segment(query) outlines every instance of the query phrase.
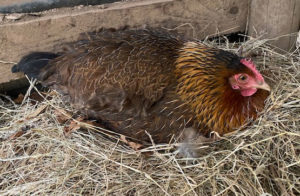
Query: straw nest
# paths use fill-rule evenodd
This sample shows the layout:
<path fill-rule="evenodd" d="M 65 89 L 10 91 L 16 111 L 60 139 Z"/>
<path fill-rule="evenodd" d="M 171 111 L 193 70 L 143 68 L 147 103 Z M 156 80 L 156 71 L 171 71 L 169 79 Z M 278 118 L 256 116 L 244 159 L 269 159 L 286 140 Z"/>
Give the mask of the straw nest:
<path fill-rule="evenodd" d="M 300 63 L 299 50 L 285 55 L 274 52 L 263 41 L 251 40 L 241 43 L 243 49 L 252 55 L 254 60 L 272 87 L 272 93 L 267 101 L 265 110 L 259 118 L 245 127 L 245 131 L 240 131 L 217 142 L 199 145 L 200 157 L 196 159 L 188 159 L 179 157 L 176 150 L 177 144 L 155 145 L 137 151 L 133 149 L 135 144 L 114 136 L 110 136 L 91 124 L 74 120 L 68 115 L 75 111 L 63 102 L 58 94 L 49 93 L 44 96 L 53 98 L 34 103 L 28 95 L 35 88 L 32 84 L 21 104 L 17 104 L 6 96 L 1 96 L 0 107 L 0 195 L 157 195 L 288 195 L 300 195 L 300 130 Z M 240 45 L 231 43 L 219 44 L 214 41 L 209 43 L 225 50 L 236 52 Z"/>

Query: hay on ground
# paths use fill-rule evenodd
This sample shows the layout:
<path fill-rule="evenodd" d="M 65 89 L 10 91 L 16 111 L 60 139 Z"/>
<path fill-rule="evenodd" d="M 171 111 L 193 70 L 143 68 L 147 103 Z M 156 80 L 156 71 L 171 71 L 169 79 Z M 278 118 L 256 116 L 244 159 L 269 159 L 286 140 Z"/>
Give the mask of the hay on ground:
<path fill-rule="evenodd" d="M 22 105 L 16 104 L 6 96 L 1 96 L 0 109 L 0 195 L 150 195 L 245 195 L 249 196 L 258 195 L 300 195 L 300 130 L 300 63 L 299 50 L 284 55 L 276 53 L 261 41 L 251 40 L 242 44 L 244 49 L 251 53 L 256 64 L 272 87 L 273 91 L 267 101 L 265 110 L 261 116 L 242 131 L 214 143 L 199 146 L 201 155 L 198 159 L 185 159 L 173 153 L 177 144 L 157 145 L 136 151 L 117 139 L 112 139 L 99 128 L 86 124 L 87 129 L 80 129 L 65 135 L 65 125 L 59 122 L 57 111 L 74 112 L 71 107 L 62 102 L 61 98 L 57 93 L 52 99 L 33 104 L 31 99 L 26 95 Z M 219 44 L 215 42 L 207 43 L 231 51 L 236 52 L 240 45 L 231 43 Z"/>

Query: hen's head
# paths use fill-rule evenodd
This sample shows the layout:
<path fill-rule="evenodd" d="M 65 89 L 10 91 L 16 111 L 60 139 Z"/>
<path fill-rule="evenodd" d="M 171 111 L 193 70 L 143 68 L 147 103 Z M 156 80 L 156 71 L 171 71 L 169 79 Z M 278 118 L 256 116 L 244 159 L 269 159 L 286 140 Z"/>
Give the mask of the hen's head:
<path fill-rule="evenodd" d="M 204 128 L 205 132 L 210 131 L 215 131 L 222 135 L 242 126 L 248 119 L 255 119 L 257 115 L 264 107 L 264 102 L 269 94 L 270 88 L 262 76 L 256 68 L 253 62 L 226 51 L 210 47 L 194 42 L 188 42 L 182 49 L 176 63 L 175 73 L 178 81 L 177 92 L 183 101 L 189 105 L 194 112 L 199 124 Z"/>
<path fill-rule="evenodd" d="M 242 96 L 251 96 L 258 91 L 257 90 L 257 89 L 261 89 L 265 90 L 270 91 L 270 87 L 269 86 L 264 80 L 263 76 L 260 74 L 251 60 L 243 59 L 241 59 L 240 62 L 242 64 L 247 68 L 248 68 L 247 72 L 243 72 L 235 74 L 229 78 L 229 82 L 233 90 L 239 90 Z"/>

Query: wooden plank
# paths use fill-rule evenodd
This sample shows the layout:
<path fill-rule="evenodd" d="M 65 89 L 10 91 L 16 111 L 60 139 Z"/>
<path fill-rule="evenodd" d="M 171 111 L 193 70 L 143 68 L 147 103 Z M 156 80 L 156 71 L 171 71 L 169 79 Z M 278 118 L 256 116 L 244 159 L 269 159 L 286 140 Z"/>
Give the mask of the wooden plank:
<path fill-rule="evenodd" d="M 161 27 L 169 29 L 175 29 L 189 37 L 201 39 L 209 35 L 214 35 L 245 30 L 248 4 L 248 0 L 221 0 L 217 1 L 203 0 L 143 0 L 109 4 L 107 7 L 99 6 L 76 8 L 64 8 L 51 11 L 42 12 L 39 16 L 26 15 L 17 21 L 9 21 L 4 18 L 3 22 L 0 26 L 0 61 L 17 62 L 24 55 L 32 51 L 55 51 L 58 44 L 77 40 L 80 33 L 89 31 L 93 31 L 103 27 L 106 28 L 121 28 L 125 26 L 134 27 Z M 15 74 L 10 73 L 11 64 L 4 64 L 0 62 L 0 91 L 6 91 L 9 83 L 24 76 Z M 9 88 L 13 87 L 10 84 Z"/>
<path fill-rule="evenodd" d="M 252 0 L 251 3 L 250 15 L 249 26 L 249 35 L 253 37 L 260 37 L 263 39 L 269 39 L 278 38 L 277 40 L 269 42 L 273 45 L 287 51 L 293 49 L 294 49 L 299 28 L 300 20 L 300 0 Z M 285 36 L 291 34 L 293 36 Z"/>
<path fill-rule="evenodd" d="M 5 0 L 1 0 L 0 5 L 0 13 L 25 13 L 23 12 L 29 13 L 34 12 L 38 12 L 55 8 L 66 7 L 71 7 L 79 5 L 98 5 L 108 3 L 112 3 L 118 1 L 122 1 L 120 0 L 42 0 L 44 1 L 38 0 L 8 0 L 10 1 Z"/>
<path fill-rule="evenodd" d="M 29 2 L 33 2 L 35 0 L 1 0 L 0 5 L 1 6 L 7 6 L 13 4 L 17 4 Z"/>

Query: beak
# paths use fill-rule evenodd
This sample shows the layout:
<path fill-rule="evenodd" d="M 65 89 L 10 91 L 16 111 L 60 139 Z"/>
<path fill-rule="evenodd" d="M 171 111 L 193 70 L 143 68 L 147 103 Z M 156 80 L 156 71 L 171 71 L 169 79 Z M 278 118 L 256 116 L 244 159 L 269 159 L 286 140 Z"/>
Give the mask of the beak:
<path fill-rule="evenodd" d="M 262 89 L 268 91 L 272 90 L 271 89 L 269 85 L 265 82 L 264 82 L 260 84 L 257 84 L 257 86 L 254 86 L 258 89 Z"/>

